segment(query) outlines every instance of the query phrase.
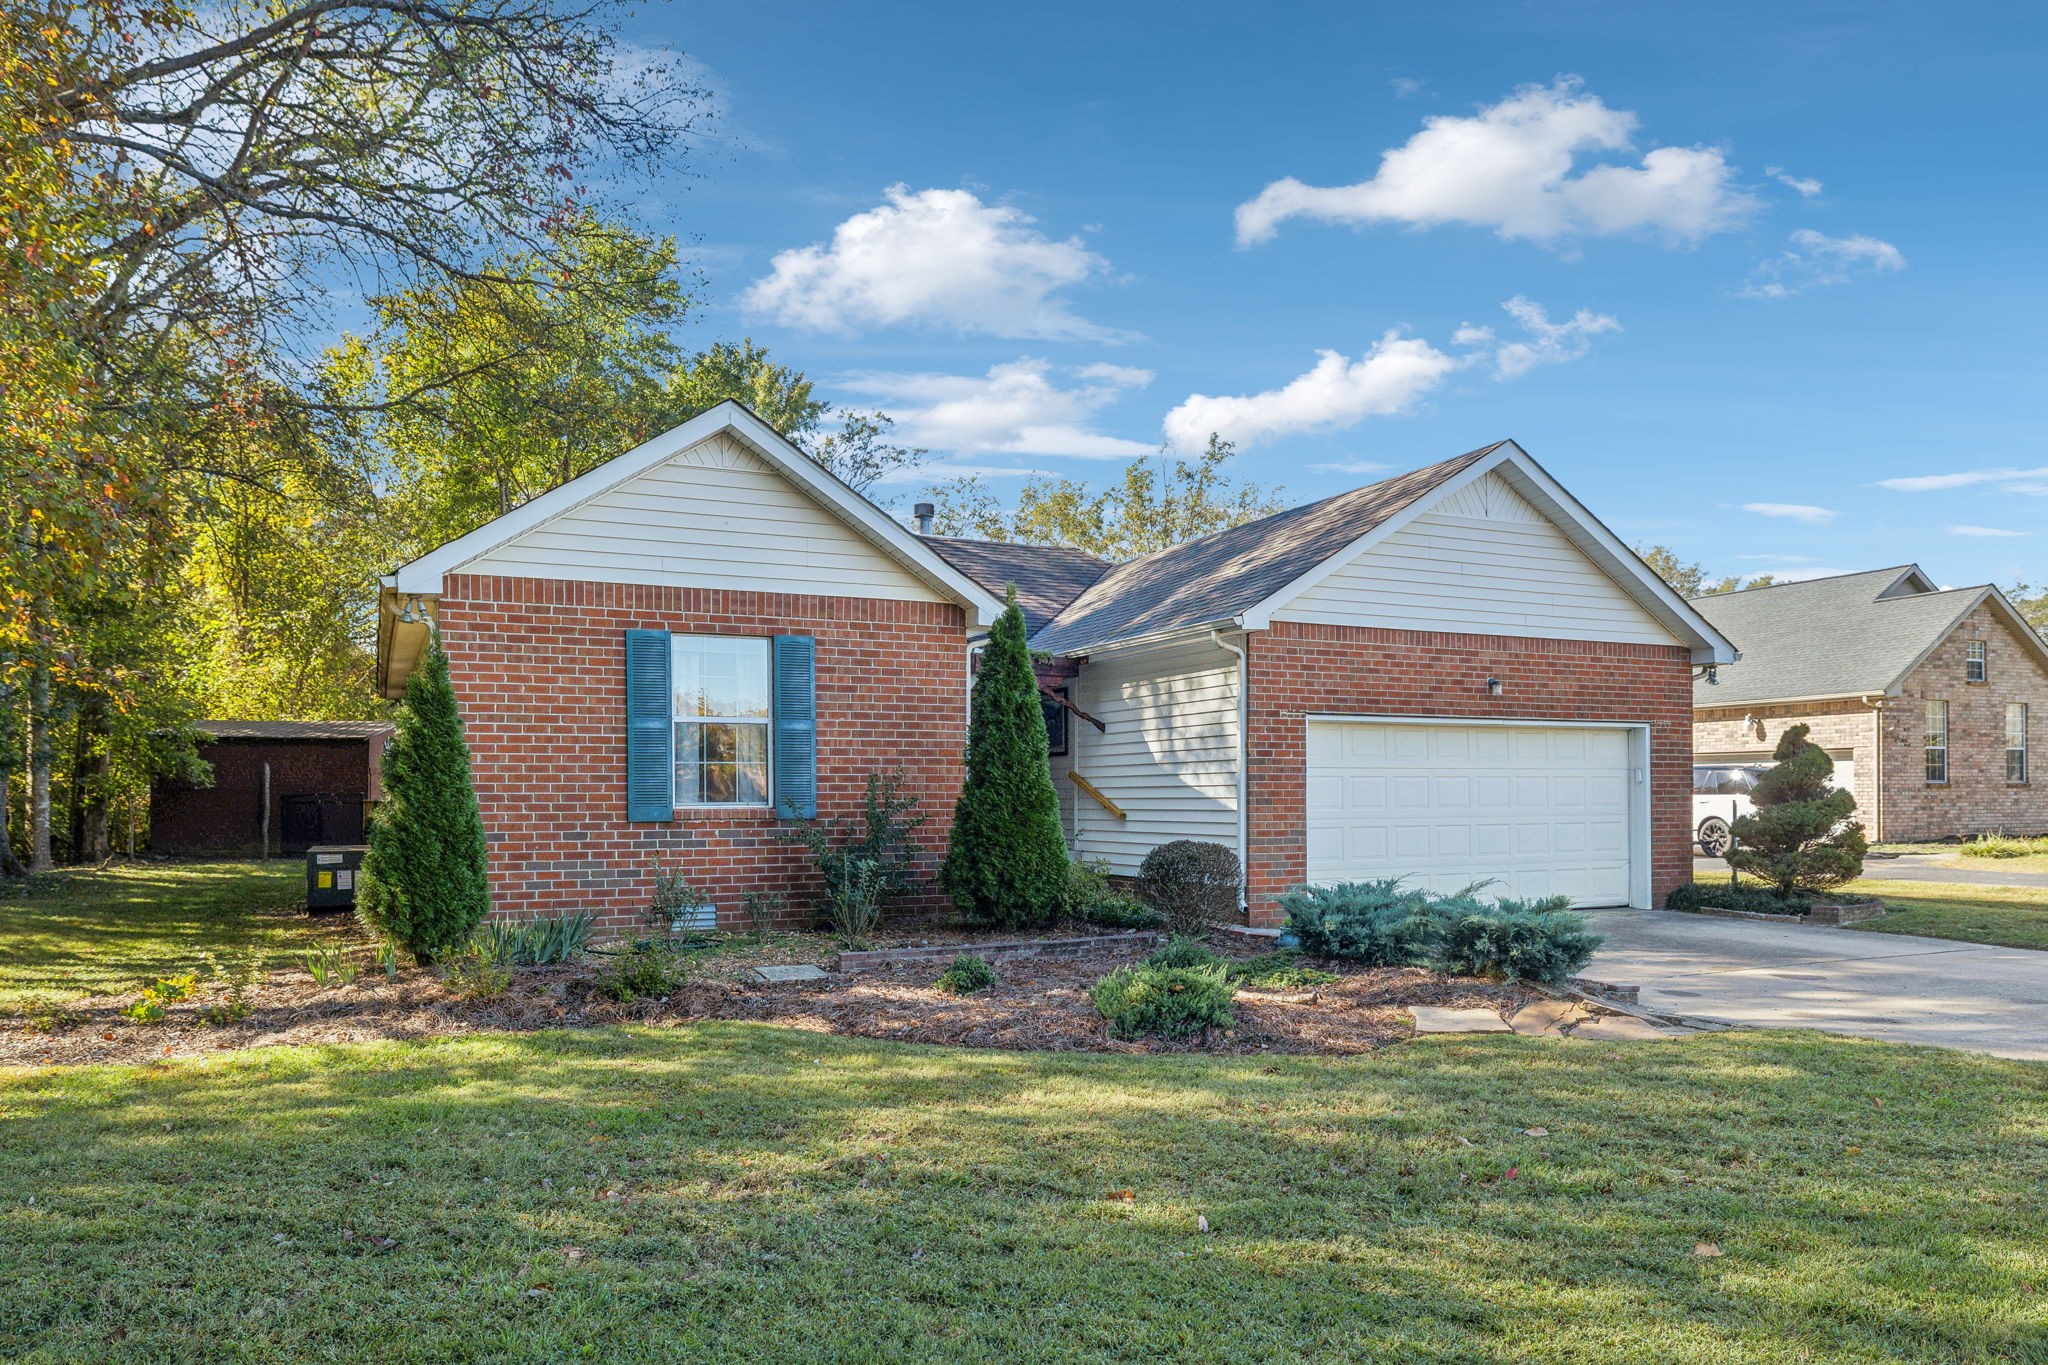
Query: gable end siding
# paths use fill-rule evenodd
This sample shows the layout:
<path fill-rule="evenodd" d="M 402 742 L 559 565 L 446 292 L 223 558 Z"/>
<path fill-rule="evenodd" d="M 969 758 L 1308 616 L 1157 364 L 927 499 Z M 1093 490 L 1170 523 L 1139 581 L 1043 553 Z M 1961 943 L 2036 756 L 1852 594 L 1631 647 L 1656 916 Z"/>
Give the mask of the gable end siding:
<path fill-rule="evenodd" d="M 1276 620 L 1347 626 L 1481 633 L 1511 637 L 1596 640 L 1661 645 L 1679 642 L 1654 616 L 1592 562 L 1564 534 L 1494 473 L 1447 498 L 1273 614 Z"/>
<path fill-rule="evenodd" d="M 926 602 L 942 602 L 940 595 L 728 434 L 708 438 L 570 511 L 537 526 L 459 567 L 461 574 L 799 593 Z"/>

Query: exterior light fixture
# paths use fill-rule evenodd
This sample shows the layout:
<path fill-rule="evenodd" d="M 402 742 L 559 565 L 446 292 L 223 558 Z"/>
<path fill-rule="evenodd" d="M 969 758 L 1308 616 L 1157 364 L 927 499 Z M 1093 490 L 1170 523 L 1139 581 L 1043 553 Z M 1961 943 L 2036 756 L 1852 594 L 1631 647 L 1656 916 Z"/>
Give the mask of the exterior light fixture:
<path fill-rule="evenodd" d="M 1486 681 L 1486 687 L 1489 695 L 1496 698 L 1502 696 L 1504 692 L 1504 684 L 1499 678 L 1490 676 Z"/>

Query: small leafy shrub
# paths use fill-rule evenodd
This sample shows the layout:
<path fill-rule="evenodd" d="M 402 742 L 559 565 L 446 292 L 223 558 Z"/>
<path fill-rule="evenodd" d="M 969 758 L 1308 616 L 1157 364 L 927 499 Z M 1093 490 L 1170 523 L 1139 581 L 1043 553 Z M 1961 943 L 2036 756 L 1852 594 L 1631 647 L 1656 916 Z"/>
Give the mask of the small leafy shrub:
<path fill-rule="evenodd" d="M 1998 834 L 1987 834 L 1959 845 L 1957 852 L 1964 857 L 1995 859 L 2005 859 L 2048 854 L 2048 837 L 2026 838 L 2014 838 Z"/>
<path fill-rule="evenodd" d="M 1764 888 L 1705 883 L 1687 883 L 1675 887 L 1667 896 L 1666 909 L 1697 914 L 1701 909 L 1725 909 L 1792 917 L 1803 916 L 1809 913 L 1812 902 L 1808 896 L 1797 894 L 1783 898 Z"/>
<path fill-rule="evenodd" d="M 643 913 L 643 920 L 652 936 L 663 937 L 683 929 L 699 927 L 694 925 L 678 925 L 677 920 L 712 902 L 712 896 L 692 884 L 681 861 L 656 858 L 650 865 L 653 887 L 648 907 Z"/>
<path fill-rule="evenodd" d="M 852 947 L 866 946 L 878 926 L 887 904 L 912 886 L 916 853 L 910 837 L 928 818 L 916 813 L 917 797 L 904 791 L 904 775 L 869 774 L 858 831 L 842 819 L 805 821 L 779 836 L 806 849 L 825 881 L 825 896 L 818 909 L 829 927 Z"/>
<path fill-rule="evenodd" d="M 1117 929 L 1139 929 L 1159 927 L 1164 921 L 1160 915 L 1142 902 L 1117 892 L 1110 883 L 1105 862 L 1076 861 L 1069 865 L 1062 907 L 1063 917 L 1074 922 L 1097 927 Z"/>
<path fill-rule="evenodd" d="M 1172 1039 L 1185 1038 L 1213 1027 L 1227 1027 L 1234 1023 L 1233 998 L 1235 990 L 1223 965 L 1169 967 L 1148 961 L 1119 968 L 1100 979 L 1091 990 L 1091 998 L 1113 1038 L 1128 1039 L 1150 1036 Z"/>
<path fill-rule="evenodd" d="M 479 927 L 476 939 L 486 944 L 494 960 L 510 966 L 552 965 L 567 962 L 584 950 L 595 918 L 585 911 L 572 915 L 547 917 L 512 923 L 492 920 Z"/>
<path fill-rule="evenodd" d="M 480 927 L 480 931 L 458 950 L 444 954 L 439 964 L 442 982 L 451 993 L 463 999 L 478 1000 L 495 998 L 509 987 L 511 981 L 510 960 L 504 955 L 508 946 L 504 936 L 490 933 Z"/>
<path fill-rule="evenodd" d="M 1276 990 L 1299 989 L 1335 983 L 1341 979 L 1338 975 L 1319 969 L 1299 965 L 1296 961 L 1297 954 L 1288 950 L 1280 950 L 1243 960 L 1232 965 L 1232 975 L 1240 987 L 1259 990 Z"/>
<path fill-rule="evenodd" d="M 961 954 L 940 974 L 935 983 L 936 988 L 948 994 L 969 995 L 994 985 L 1000 979 L 992 965 L 977 955 Z"/>
<path fill-rule="evenodd" d="M 1236 911 L 1241 888 L 1241 867 L 1236 854 L 1221 844 L 1192 840 L 1175 840 L 1154 848 L 1141 863 L 1139 874 L 1145 900 L 1164 918 L 1168 926 L 1180 933 L 1198 932 L 1210 924 L 1230 918 Z"/>
<path fill-rule="evenodd" d="M 1581 971 L 1604 939 L 1588 929 L 1585 917 L 1569 909 L 1569 897 L 1558 896 L 1536 901 L 1504 899 L 1493 905 L 1474 903 L 1459 906 L 1444 918 L 1443 937 L 1433 966 L 1452 974 L 1556 984 Z"/>
<path fill-rule="evenodd" d="M 773 928 L 787 913 L 788 899 L 778 894 L 749 891 L 742 896 L 742 911 L 752 936 L 758 939 L 766 938 Z"/>
<path fill-rule="evenodd" d="M 395 981 L 399 975 L 400 965 L 399 959 L 401 947 L 395 939 L 385 938 L 379 945 L 376 961 L 378 966 L 385 973 L 387 980 Z"/>
<path fill-rule="evenodd" d="M 1440 926 L 1431 912 L 1431 897 L 1421 889 L 1403 887 L 1398 879 L 1301 887 L 1280 897 L 1278 903 L 1287 915 L 1287 924 L 1305 950 L 1317 956 L 1353 960 L 1373 966 L 1393 967 L 1427 965 L 1438 941 Z"/>
<path fill-rule="evenodd" d="M 225 1027 L 245 1020 L 253 1013 L 254 1003 L 249 993 L 263 977 L 262 960 L 253 953 L 238 954 L 225 964 L 211 952 L 202 956 L 209 969 L 212 983 L 222 994 L 198 1011 L 199 1021 L 211 1027 Z"/>
<path fill-rule="evenodd" d="M 614 957 L 609 965 L 598 974 L 595 984 L 600 993 L 622 1002 L 650 999 L 665 999 L 683 986 L 688 978 L 688 964 L 683 954 L 667 943 L 656 942 L 637 946 Z"/>
<path fill-rule="evenodd" d="M 15 1010 L 28 1029 L 35 1032 L 48 1033 L 85 1023 L 88 1016 L 57 998 L 46 994 L 36 994 L 26 997 Z"/>
<path fill-rule="evenodd" d="M 123 1009 L 124 1016 L 141 1023 L 158 1023 L 167 1017 L 169 1005 L 190 997 L 196 988 L 196 977 L 190 973 L 178 976 L 161 978 L 144 988 L 139 998 Z"/>
<path fill-rule="evenodd" d="M 1143 902 L 1130 897 L 1113 896 L 1091 905 L 1077 917 L 1083 923 L 1100 928 L 1125 930 L 1132 929 L 1154 929 L 1164 926 L 1163 917 Z"/>
<path fill-rule="evenodd" d="M 1144 961 L 1147 965 L 1172 968 L 1207 967 L 1227 966 L 1226 959 L 1198 940 L 1175 934 L 1170 936 L 1167 943 L 1148 956 Z"/>
<path fill-rule="evenodd" d="M 345 987 L 351 984 L 360 973 L 361 964 L 347 948 L 339 945 L 324 945 L 308 950 L 302 957 L 303 964 L 318 988 L 325 990 Z"/>

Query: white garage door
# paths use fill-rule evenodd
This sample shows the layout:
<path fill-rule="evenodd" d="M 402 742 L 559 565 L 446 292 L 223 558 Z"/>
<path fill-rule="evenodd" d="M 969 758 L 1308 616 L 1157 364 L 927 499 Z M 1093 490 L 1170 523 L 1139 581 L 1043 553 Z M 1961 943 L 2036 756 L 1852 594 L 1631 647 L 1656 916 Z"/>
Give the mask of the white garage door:
<path fill-rule="evenodd" d="M 1307 725 L 1307 876 L 1312 884 L 1396 877 L 1437 892 L 1453 891 L 1479 879 L 1494 879 L 1485 895 L 1527 897 L 1566 895 L 1578 906 L 1628 905 L 1633 878 L 1631 731 L 1624 729 L 1385 723 L 1316 720 Z"/>

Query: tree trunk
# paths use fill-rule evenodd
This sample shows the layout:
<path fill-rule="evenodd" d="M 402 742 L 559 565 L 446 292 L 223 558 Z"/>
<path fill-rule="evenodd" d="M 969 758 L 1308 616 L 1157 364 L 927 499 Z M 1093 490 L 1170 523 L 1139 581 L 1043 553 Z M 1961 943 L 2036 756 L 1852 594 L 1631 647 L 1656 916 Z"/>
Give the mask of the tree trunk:
<path fill-rule="evenodd" d="M 33 873 L 49 872 L 54 867 L 51 851 L 51 778 L 54 744 L 50 671 L 45 663 L 36 662 L 30 673 L 26 744 L 28 783 L 28 814 L 30 841 L 29 870 Z"/>
<path fill-rule="evenodd" d="M 81 863 L 99 863 L 111 856 L 107 787 L 111 769 L 109 746 L 109 718 L 106 699 L 96 694 L 88 696 L 78 710 L 72 796 L 73 859 Z"/>

